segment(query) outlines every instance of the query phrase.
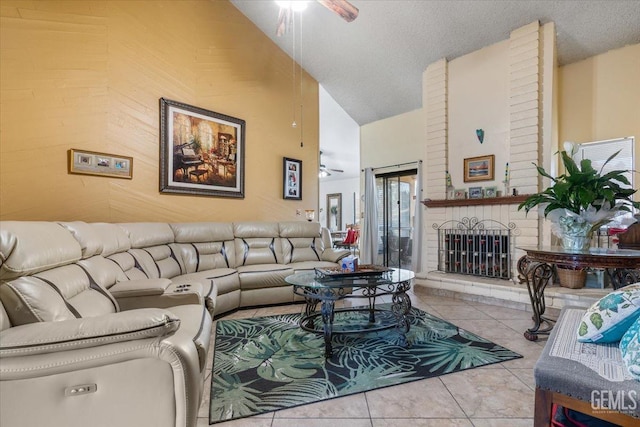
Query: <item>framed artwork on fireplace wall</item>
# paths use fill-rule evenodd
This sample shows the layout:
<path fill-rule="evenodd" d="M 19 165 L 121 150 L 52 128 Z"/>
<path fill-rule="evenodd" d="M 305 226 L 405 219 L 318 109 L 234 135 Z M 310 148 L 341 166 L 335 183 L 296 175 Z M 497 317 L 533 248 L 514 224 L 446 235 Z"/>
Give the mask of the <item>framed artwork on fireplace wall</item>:
<path fill-rule="evenodd" d="M 489 181 L 494 180 L 494 155 L 487 155 L 485 156 L 481 156 L 464 159 L 464 182 Z"/>

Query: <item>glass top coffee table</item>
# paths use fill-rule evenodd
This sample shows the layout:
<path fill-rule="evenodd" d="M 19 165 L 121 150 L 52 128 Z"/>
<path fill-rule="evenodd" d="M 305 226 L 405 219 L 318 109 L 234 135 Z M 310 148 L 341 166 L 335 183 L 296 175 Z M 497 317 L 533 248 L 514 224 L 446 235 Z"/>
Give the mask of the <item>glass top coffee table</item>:
<path fill-rule="evenodd" d="M 411 326 L 407 316 L 411 308 L 411 301 L 406 293 L 410 288 L 415 275 L 412 271 L 394 268 L 379 274 L 371 275 L 344 274 L 339 277 L 321 277 L 314 271 L 296 273 L 285 278 L 286 282 L 292 285 L 295 294 L 304 297 L 306 304 L 305 311 L 300 320 L 300 326 L 303 330 L 324 335 L 326 358 L 333 354 L 332 339 L 333 334 L 356 334 L 394 328 L 398 330 L 406 344 L 406 334 Z M 356 326 L 348 326 L 334 325 L 335 314 L 345 312 L 364 312 L 367 320 Z M 363 299 L 368 302 L 362 306 L 335 308 L 336 300 Z M 391 296 L 391 306 L 376 307 L 376 300 L 385 296 Z M 316 322 L 319 317 L 322 321 L 321 325 Z M 320 303 L 320 311 L 316 310 Z"/>

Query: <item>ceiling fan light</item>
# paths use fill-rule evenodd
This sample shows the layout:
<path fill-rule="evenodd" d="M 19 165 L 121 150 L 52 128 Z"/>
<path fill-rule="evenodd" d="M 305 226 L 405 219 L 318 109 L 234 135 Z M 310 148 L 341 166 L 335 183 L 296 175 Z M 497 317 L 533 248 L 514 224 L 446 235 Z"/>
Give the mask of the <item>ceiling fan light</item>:
<path fill-rule="evenodd" d="M 325 170 L 321 170 L 318 175 L 320 177 L 318 178 L 323 178 L 328 176 L 329 174 Z"/>
<path fill-rule="evenodd" d="M 275 0 L 276 4 L 282 8 L 290 8 L 294 11 L 301 11 L 306 9 L 308 5 L 308 1 L 304 0 L 291 0 L 287 1 L 279 0 Z"/>

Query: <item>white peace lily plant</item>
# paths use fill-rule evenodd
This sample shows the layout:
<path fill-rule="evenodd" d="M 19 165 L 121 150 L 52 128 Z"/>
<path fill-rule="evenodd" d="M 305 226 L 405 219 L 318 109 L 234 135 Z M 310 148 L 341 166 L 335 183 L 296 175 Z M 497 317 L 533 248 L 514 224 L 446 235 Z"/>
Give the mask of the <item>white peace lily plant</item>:
<path fill-rule="evenodd" d="M 591 159 L 582 159 L 579 166 L 572 157 L 576 149 L 574 143 L 564 142 L 564 150 L 560 152 L 565 169 L 564 173 L 557 177 L 550 176 L 542 167 L 535 165 L 539 174 L 551 180 L 552 185 L 540 193 L 532 195 L 519 205 L 518 209 L 524 209 L 527 213 L 533 208 L 539 205 L 544 207 L 544 216 L 552 221 L 552 231 L 559 237 L 568 241 L 575 237 L 585 237 L 587 243 L 594 231 L 613 220 L 617 216 L 640 208 L 640 202 L 633 201 L 633 195 L 637 190 L 632 189 L 628 180 L 624 174 L 629 171 L 623 170 L 614 170 L 603 175 L 602 170 L 619 152 L 615 153 L 606 160 L 599 172 L 592 167 Z"/>

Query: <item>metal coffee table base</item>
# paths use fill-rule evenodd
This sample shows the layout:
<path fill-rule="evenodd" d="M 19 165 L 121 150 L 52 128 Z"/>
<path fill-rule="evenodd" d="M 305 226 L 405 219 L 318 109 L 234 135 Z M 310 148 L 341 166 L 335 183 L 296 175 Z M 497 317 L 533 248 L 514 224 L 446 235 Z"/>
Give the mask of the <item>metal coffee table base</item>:
<path fill-rule="evenodd" d="M 410 327 L 410 322 L 407 316 L 411 308 L 411 301 L 406 291 L 410 289 L 410 281 L 390 285 L 370 286 L 358 289 L 363 294 L 353 294 L 345 291 L 351 287 L 330 287 L 318 289 L 311 289 L 301 286 L 294 286 L 294 293 L 304 297 L 306 302 L 305 312 L 300 321 L 300 327 L 306 331 L 324 335 L 325 347 L 325 357 L 329 358 L 333 355 L 332 338 L 333 334 L 356 334 L 396 328 L 401 335 L 404 345 L 409 346 L 406 335 Z M 358 327 L 351 329 L 338 330 L 334 328 L 335 314 L 344 312 L 368 312 L 368 322 Z M 347 299 L 368 299 L 368 307 L 341 308 L 336 310 L 335 305 L 336 301 Z M 392 300 L 390 309 L 375 308 L 376 298 L 391 294 Z M 320 317 L 322 321 L 321 329 L 315 320 Z M 320 303 L 320 312 L 316 310 Z"/>

